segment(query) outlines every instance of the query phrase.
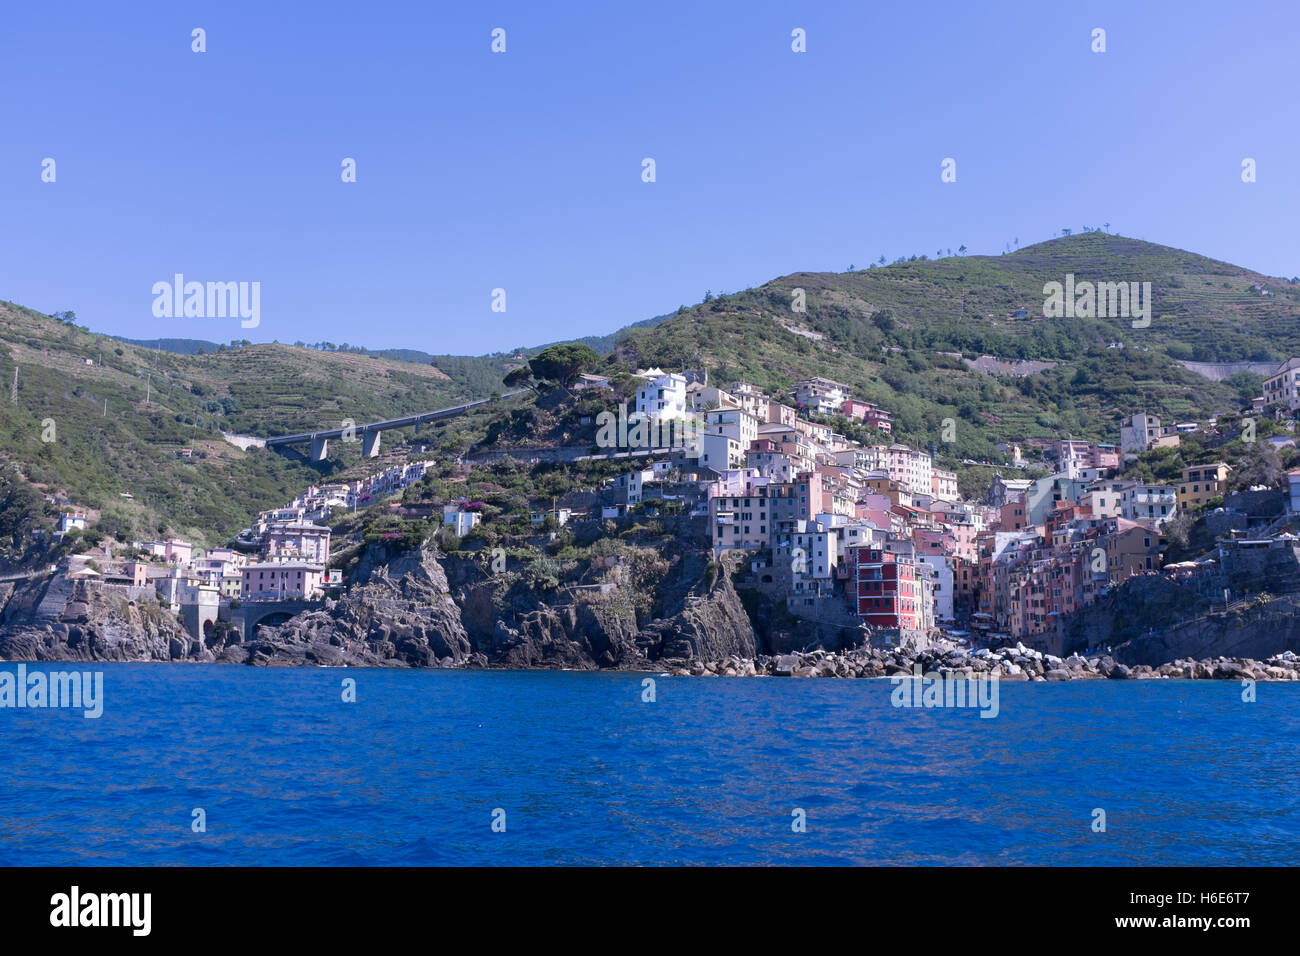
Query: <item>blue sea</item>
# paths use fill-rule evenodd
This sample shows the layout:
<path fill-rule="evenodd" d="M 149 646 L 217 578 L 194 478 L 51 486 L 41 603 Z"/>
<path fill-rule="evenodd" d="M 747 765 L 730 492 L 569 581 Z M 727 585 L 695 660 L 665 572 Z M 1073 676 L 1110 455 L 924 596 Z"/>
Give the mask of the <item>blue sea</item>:
<path fill-rule="evenodd" d="M 1256 702 L 1242 702 L 1240 683 L 1203 681 L 1002 683 L 998 716 L 983 720 L 975 710 L 895 708 L 889 680 L 655 678 L 655 701 L 643 702 L 643 674 L 346 669 L 254 669 L 239 665 L 90 665 L 104 674 L 104 712 L 97 720 L 69 710 L 0 709 L 0 865 L 899 864 L 1207 865 L 1292 864 L 1300 831 L 1300 685 L 1258 684 Z M 345 679 L 356 680 L 356 702 L 342 700 Z M 1105 811 L 1105 833 L 1092 830 L 1097 808 Z M 195 809 L 201 809 L 207 830 L 194 833 Z"/>

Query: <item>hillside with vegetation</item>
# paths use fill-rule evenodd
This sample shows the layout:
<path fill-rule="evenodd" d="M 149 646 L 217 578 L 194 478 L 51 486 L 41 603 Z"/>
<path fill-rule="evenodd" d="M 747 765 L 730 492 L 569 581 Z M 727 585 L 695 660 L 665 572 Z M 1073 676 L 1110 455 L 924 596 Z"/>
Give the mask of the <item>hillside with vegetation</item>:
<path fill-rule="evenodd" d="M 215 545 L 243 526 L 257 510 L 283 505 L 309 484 L 359 463 L 359 450 L 342 446 L 333 460 L 319 467 L 254 448 L 244 450 L 222 438 L 224 433 L 260 436 L 338 426 L 345 418 L 360 423 L 424 409 L 444 407 L 500 388 L 500 382 L 461 381 L 430 365 L 399 362 L 365 354 L 281 345 L 251 345 L 188 355 L 132 345 L 82 328 L 66 317 L 55 318 L 0 301 L 0 459 L 36 490 L 97 511 L 97 527 L 121 540 L 172 533 Z M 52 525 L 55 509 L 15 522 L 27 528 Z M 11 401 L 15 367 L 18 371 L 16 400 Z"/>
<path fill-rule="evenodd" d="M 1096 232 L 1051 240 L 1001 256 L 916 257 L 842 273 L 796 273 L 735 294 L 721 295 L 580 344 L 612 345 L 612 353 L 584 358 L 583 369 L 612 376 L 616 398 L 631 395 L 635 367 L 707 368 L 715 384 L 744 378 L 778 395 L 809 375 L 833 378 L 893 412 L 897 440 L 937 451 L 941 465 L 959 469 L 966 493 L 987 482 L 989 471 L 962 461 L 1002 461 L 997 442 L 1068 436 L 1115 442 L 1122 417 L 1146 409 L 1172 421 L 1240 411 L 1258 391 L 1259 376 L 1244 371 L 1217 384 L 1186 369 L 1180 361 L 1262 362 L 1300 354 L 1300 281 L 1273 278 L 1173 248 Z M 319 466 L 227 442 L 222 433 L 267 437 L 437 408 L 502 390 L 502 378 L 541 348 L 482 356 L 432 356 L 422 352 L 319 343 L 214 346 L 186 339 L 135 345 L 81 328 L 70 314 L 54 317 L 0 302 L 0 384 L 9 386 L 18 367 L 17 402 L 0 395 L 0 463 L 14 468 L 10 479 L 96 510 L 98 526 L 121 540 L 171 532 L 213 545 L 246 524 L 253 512 L 285 503 L 307 485 L 331 476 L 356 476 L 383 464 L 361 459 L 357 448 L 333 442 L 329 461 Z M 438 424 L 419 434 L 387 434 L 384 459 L 398 460 L 410 450 L 454 458 L 478 446 L 580 445 L 592 439 L 591 416 L 612 399 L 608 393 L 559 404 L 545 391 Z M 1043 285 L 1070 273 L 1081 281 L 1151 281 L 1154 306 L 1149 327 L 1134 329 L 1126 318 L 1045 318 Z M 850 437 L 879 440 L 862 426 L 832 419 Z M 796 290 L 803 290 L 804 312 L 792 309 Z M 1186 457 L 1161 463 L 1167 471 Z"/>
<path fill-rule="evenodd" d="M 1048 241 L 1002 256 L 920 257 L 845 273 L 797 273 L 733 294 L 716 296 L 680 312 L 651 331 L 629 330 L 620 336 L 610 367 L 710 368 L 711 381 L 749 380 L 779 395 L 800 379 L 818 375 L 844 382 L 859 396 L 892 410 L 899 440 L 961 458 L 1000 460 L 995 443 L 1034 437 L 1077 437 L 1117 443 L 1120 419 L 1143 408 L 1175 421 L 1238 410 L 1258 391 L 1259 377 L 1245 373 L 1216 384 L 1184 368 L 1179 361 L 1279 361 L 1300 351 L 1300 282 L 1269 277 L 1169 247 L 1095 232 Z M 1044 283 L 1063 280 L 1068 272 L 1079 281 L 1150 281 L 1154 305 L 1149 327 L 1135 329 L 1127 318 L 1044 318 Z M 952 419 L 954 443 L 944 448 L 944 419 Z M 792 309 L 797 289 L 803 289 L 805 312 Z"/>

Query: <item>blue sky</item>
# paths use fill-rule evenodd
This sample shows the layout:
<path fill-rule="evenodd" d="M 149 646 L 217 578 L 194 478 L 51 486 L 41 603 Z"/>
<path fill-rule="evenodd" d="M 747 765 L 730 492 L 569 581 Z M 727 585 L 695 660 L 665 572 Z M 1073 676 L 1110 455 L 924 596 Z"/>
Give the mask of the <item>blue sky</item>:
<path fill-rule="evenodd" d="M 829 270 L 960 246 L 988 255 L 1090 224 L 1199 252 L 1276 275 L 1300 275 L 1300 136 L 1296 124 L 1300 3 L 852 3 L 454 4 L 385 2 L 290 4 L 212 2 L 5 4 L 0 11 L 0 297 L 47 312 L 71 309 L 93 330 L 138 337 L 324 341 L 474 354 L 600 332 L 795 271 Z M 261 282 L 261 326 L 245 331 L 236 319 L 154 318 L 152 286 L 180 271 L 188 280 Z M 357 183 L 340 182 L 342 158 L 357 159 Z M 940 183 L 943 158 L 957 159 L 957 183 Z M 1257 160 L 1258 182 L 1241 183 L 1242 158 Z M 192 28 L 207 30 L 207 53 L 191 53 Z M 494 27 L 506 29 L 507 53 L 490 52 Z M 1092 28 L 1106 29 L 1107 52 L 1090 51 Z M 793 28 L 807 31 L 807 53 L 791 52 Z M 641 182 L 642 158 L 656 160 L 657 182 Z M 492 289 L 506 289 L 507 312 L 491 312 Z M 56 182 L 41 182 L 43 158 L 56 159 Z"/>

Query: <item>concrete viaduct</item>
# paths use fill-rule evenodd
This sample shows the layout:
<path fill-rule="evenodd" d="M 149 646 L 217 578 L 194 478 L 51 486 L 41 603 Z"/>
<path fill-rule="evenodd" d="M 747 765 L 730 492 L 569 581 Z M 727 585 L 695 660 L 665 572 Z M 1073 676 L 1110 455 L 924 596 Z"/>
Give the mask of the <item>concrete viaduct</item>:
<path fill-rule="evenodd" d="M 524 393 L 529 389 L 519 389 L 503 394 L 500 399 L 491 398 L 478 400 L 434 411 L 366 424 L 313 432 L 279 436 L 266 439 L 266 447 L 286 446 L 310 442 L 311 449 L 310 460 L 317 462 L 324 461 L 328 454 L 328 442 L 333 439 L 349 441 L 361 440 L 363 456 L 371 458 L 379 457 L 380 437 L 383 431 L 415 426 L 417 433 L 420 424 L 458 416 L 475 408 Z"/>

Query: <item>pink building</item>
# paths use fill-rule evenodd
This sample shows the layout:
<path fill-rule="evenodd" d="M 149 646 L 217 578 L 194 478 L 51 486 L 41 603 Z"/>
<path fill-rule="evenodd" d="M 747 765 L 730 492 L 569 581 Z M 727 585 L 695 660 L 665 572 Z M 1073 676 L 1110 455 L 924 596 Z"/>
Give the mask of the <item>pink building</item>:
<path fill-rule="evenodd" d="M 856 419 L 881 431 L 887 433 L 891 432 L 892 428 L 890 413 L 872 403 L 854 399 L 847 399 L 842 404 L 840 410 L 845 417 Z"/>
<path fill-rule="evenodd" d="M 959 494 L 957 474 L 937 469 L 933 469 L 931 473 L 931 494 L 938 498 L 949 500 L 958 500 Z"/>
<path fill-rule="evenodd" d="M 977 561 L 976 529 L 974 523 L 970 521 L 952 520 L 944 522 L 943 526 L 952 537 L 952 554 L 972 562 Z"/>
<path fill-rule="evenodd" d="M 164 543 L 163 554 L 164 559 L 171 563 L 180 564 L 186 564 L 191 561 L 193 552 L 193 545 L 180 539 L 170 538 Z"/>
<path fill-rule="evenodd" d="M 133 561 L 127 562 L 123 565 L 123 574 L 130 579 L 130 585 L 139 587 L 148 584 L 148 564 L 143 562 Z"/>
<path fill-rule="evenodd" d="M 271 562 L 284 561 L 296 561 L 323 565 L 328 563 L 330 544 L 330 528 L 304 522 L 285 522 L 271 525 L 264 536 L 262 544 L 262 558 Z"/>

